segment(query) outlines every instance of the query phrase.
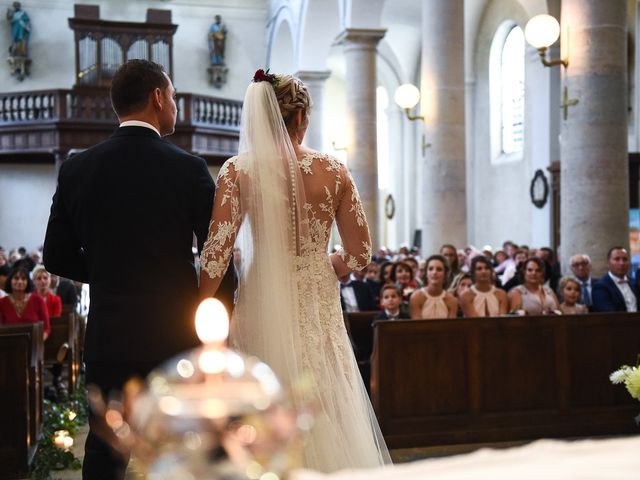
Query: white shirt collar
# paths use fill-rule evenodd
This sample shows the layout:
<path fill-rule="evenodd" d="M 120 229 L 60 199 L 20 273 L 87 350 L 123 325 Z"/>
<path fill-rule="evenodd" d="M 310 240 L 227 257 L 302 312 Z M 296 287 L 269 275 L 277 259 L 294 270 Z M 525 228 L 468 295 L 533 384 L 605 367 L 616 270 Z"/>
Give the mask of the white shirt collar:
<path fill-rule="evenodd" d="M 146 122 L 138 120 L 130 120 L 122 122 L 119 126 L 122 127 L 135 126 L 148 128 L 154 131 L 159 137 L 161 136 L 158 130 L 152 125 Z"/>
<path fill-rule="evenodd" d="M 628 282 L 628 279 L 626 275 L 622 277 L 618 277 L 609 271 L 608 273 L 611 278 L 616 284 L 622 281 Z"/>

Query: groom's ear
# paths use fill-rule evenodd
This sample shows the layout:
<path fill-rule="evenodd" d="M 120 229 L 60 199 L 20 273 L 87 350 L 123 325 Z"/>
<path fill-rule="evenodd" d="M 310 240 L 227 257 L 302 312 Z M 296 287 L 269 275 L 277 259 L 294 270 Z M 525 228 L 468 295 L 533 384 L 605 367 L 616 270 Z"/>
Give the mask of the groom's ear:
<path fill-rule="evenodd" d="M 162 90 L 161 89 L 156 87 L 150 92 L 149 97 L 149 105 L 153 105 L 154 109 L 162 110 L 163 106 Z"/>

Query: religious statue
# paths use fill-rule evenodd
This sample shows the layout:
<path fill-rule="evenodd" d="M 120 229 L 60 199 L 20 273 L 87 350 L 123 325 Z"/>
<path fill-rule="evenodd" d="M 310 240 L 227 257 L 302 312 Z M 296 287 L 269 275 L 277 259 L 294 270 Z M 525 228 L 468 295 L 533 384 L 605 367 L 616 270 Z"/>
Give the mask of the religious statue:
<path fill-rule="evenodd" d="M 228 70 L 225 65 L 225 48 L 227 33 L 226 25 L 222 23 L 222 19 L 220 15 L 215 15 L 214 22 L 211 26 L 208 35 L 208 40 L 210 56 L 210 66 L 208 70 L 210 77 L 210 81 L 215 87 L 220 88 L 226 81 L 226 75 Z"/>
<path fill-rule="evenodd" d="M 9 56 L 8 61 L 12 70 L 12 74 L 17 75 L 18 79 L 22 81 L 29 73 L 29 67 L 32 61 L 28 56 L 28 47 L 31 31 L 31 23 L 28 15 L 22 8 L 20 2 L 16 1 L 7 10 L 6 17 L 11 26 L 11 32 L 12 42 L 9 48 Z"/>
<path fill-rule="evenodd" d="M 221 15 L 215 15 L 213 24 L 211 25 L 209 33 L 209 47 L 212 66 L 217 65 L 225 65 L 224 57 L 225 53 L 225 45 L 227 30 L 226 26 L 222 22 Z"/>

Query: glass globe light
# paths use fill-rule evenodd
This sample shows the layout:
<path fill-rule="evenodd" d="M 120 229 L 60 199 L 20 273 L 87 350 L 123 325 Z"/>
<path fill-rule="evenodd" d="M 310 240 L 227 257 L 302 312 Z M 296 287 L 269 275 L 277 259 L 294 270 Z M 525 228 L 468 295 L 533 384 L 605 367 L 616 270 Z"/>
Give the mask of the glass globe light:
<path fill-rule="evenodd" d="M 396 90 L 394 97 L 394 99 L 397 105 L 404 109 L 411 109 L 417 104 L 420 99 L 420 92 L 416 86 L 407 83 L 399 86 Z"/>
<path fill-rule="evenodd" d="M 556 42 L 560 34 L 560 26 L 557 20 L 552 16 L 545 14 L 533 16 L 527 23 L 525 29 L 525 37 L 528 43 L 537 49 L 547 48 Z"/>

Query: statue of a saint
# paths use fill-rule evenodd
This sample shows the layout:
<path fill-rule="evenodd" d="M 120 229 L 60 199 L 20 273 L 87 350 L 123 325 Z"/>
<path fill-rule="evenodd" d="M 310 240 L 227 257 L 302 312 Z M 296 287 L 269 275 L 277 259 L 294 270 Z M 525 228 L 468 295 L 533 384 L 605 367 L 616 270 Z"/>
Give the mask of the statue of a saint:
<path fill-rule="evenodd" d="M 214 22 L 211 26 L 208 35 L 211 66 L 225 66 L 225 46 L 227 31 L 225 24 L 223 23 L 220 15 L 215 15 Z"/>
<path fill-rule="evenodd" d="M 28 46 L 31 30 L 31 22 L 26 12 L 21 7 L 21 2 L 15 1 L 12 6 L 7 10 L 6 17 L 11 25 L 11 29 L 12 43 L 9 49 L 10 56 L 27 57 L 28 55 Z"/>

